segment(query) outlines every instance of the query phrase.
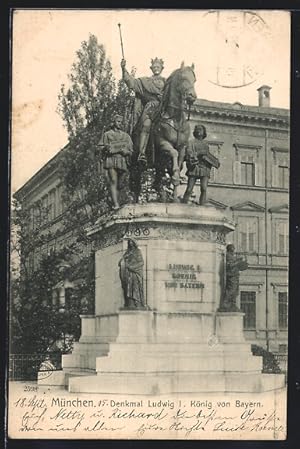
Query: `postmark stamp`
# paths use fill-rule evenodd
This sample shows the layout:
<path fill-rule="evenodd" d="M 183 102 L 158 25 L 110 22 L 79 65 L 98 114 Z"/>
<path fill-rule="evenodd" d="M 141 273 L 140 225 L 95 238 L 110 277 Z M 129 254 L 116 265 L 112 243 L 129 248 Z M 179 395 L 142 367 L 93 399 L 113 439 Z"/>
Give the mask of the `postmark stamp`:
<path fill-rule="evenodd" d="M 236 11 L 210 11 L 204 15 L 203 20 L 209 32 L 209 39 L 217 44 L 210 55 L 210 60 L 208 63 L 208 79 L 210 83 L 226 88 L 237 88 L 247 86 L 253 83 L 263 75 L 266 61 L 265 55 L 266 55 L 272 35 L 271 30 L 267 23 L 257 12 L 251 11 Z M 252 44 L 256 41 L 256 45 Z"/>
<path fill-rule="evenodd" d="M 57 368 L 55 366 L 51 361 L 49 357 L 48 357 L 41 363 L 38 374 L 39 380 L 44 380 L 50 377 Z"/>

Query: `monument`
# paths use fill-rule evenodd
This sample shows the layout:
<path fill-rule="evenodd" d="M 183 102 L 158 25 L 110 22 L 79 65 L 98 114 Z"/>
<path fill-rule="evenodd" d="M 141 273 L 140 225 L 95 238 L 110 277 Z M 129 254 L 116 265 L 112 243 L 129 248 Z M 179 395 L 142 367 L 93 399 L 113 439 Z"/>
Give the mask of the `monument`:
<path fill-rule="evenodd" d="M 227 234 L 234 230 L 234 224 L 225 219 L 221 212 L 213 208 L 167 203 L 155 203 L 142 205 L 127 205 L 97 223 L 87 232 L 96 239 L 96 306 L 95 315 L 83 315 L 80 341 L 75 344 L 72 354 L 63 355 L 63 370 L 41 378 L 41 383 L 65 385 L 71 392 L 88 392 L 138 394 L 148 394 L 239 391 L 255 392 L 275 389 L 283 386 L 283 376 L 275 374 L 262 374 L 262 357 L 252 356 L 250 344 L 243 337 L 243 314 L 239 311 L 223 310 L 220 306 L 224 292 L 224 271 Z M 124 285 L 125 280 L 120 273 L 124 269 L 135 273 L 135 280 L 131 279 L 131 287 Z M 130 300 L 127 290 L 136 292 L 136 300 Z"/>
<path fill-rule="evenodd" d="M 81 336 L 72 353 L 63 356 L 63 369 L 48 376 L 40 376 L 40 383 L 65 386 L 72 392 L 156 395 L 165 394 L 212 392 L 258 392 L 276 389 L 284 386 L 284 375 L 262 374 L 262 357 L 252 356 L 250 343 L 245 341 L 243 333 L 243 313 L 234 305 L 238 289 L 238 273 L 247 266 L 235 257 L 234 248 L 226 247 L 226 236 L 236 228 L 220 210 L 205 206 L 205 195 L 202 195 L 201 205 L 179 204 L 178 188 L 183 161 L 187 160 L 191 180 L 184 198 L 186 203 L 197 178 L 209 178 L 209 165 L 218 164 L 218 160 L 213 162 L 205 145 L 189 144 L 190 128 L 185 111 L 195 98 L 193 85 L 195 81 L 194 68 L 182 65 L 165 81 L 161 100 L 152 127 L 155 157 L 152 165 L 156 178 L 155 186 L 157 194 L 155 202 L 127 204 L 113 210 L 87 229 L 88 236 L 93 239 L 95 248 L 95 314 L 81 316 L 82 327 Z M 134 150 L 137 157 L 145 157 L 149 168 L 149 155 L 140 142 Z M 165 177 L 169 178 L 171 194 L 166 202 L 162 192 L 165 187 L 161 180 Z M 205 156 L 206 171 L 201 165 Z M 112 191 L 113 197 L 118 198 L 118 192 Z M 202 127 L 201 141 L 205 135 Z"/>

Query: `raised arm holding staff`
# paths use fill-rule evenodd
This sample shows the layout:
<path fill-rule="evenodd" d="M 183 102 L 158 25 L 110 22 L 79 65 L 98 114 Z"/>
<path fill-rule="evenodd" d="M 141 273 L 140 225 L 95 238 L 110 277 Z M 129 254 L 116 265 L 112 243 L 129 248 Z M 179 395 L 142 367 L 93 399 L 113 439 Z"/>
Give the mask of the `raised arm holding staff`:
<path fill-rule="evenodd" d="M 124 53 L 123 42 L 121 29 L 121 25 L 120 23 L 118 24 L 120 37 L 121 48 L 122 54 L 122 58 L 125 59 Z"/>
<path fill-rule="evenodd" d="M 139 160 L 146 163 L 146 150 L 149 138 L 152 123 L 154 115 L 158 108 L 162 97 L 163 90 L 165 83 L 165 79 L 160 75 L 164 67 L 162 59 L 155 58 L 151 60 L 151 65 L 150 67 L 154 75 L 150 77 L 135 78 L 129 74 L 126 68 L 126 60 L 122 59 L 121 64 L 123 79 L 128 87 L 134 91 L 136 96 L 134 112 L 134 127 L 135 131 L 138 136 L 138 145 Z"/>

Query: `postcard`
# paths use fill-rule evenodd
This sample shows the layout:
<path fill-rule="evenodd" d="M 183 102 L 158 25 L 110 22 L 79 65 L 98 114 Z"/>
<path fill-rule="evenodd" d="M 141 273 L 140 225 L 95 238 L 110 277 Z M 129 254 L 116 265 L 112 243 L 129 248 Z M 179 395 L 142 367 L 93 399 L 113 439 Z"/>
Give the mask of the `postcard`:
<path fill-rule="evenodd" d="M 12 129 L 11 164 L 12 169 L 11 264 L 8 434 L 13 439 L 68 439 L 285 440 L 287 433 L 288 279 L 289 232 L 290 12 L 269 10 L 14 9 L 12 13 Z"/>

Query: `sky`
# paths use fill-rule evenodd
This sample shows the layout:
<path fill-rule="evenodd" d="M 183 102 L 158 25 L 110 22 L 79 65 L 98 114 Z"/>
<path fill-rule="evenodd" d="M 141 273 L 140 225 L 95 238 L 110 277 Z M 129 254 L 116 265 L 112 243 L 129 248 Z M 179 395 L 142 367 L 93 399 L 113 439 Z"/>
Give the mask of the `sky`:
<path fill-rule="evenodd" d="M 69 83 L 67 76 L 75 59 L 75 54 L 84 40 L 88 40 L 89 34 L 94 34 L 105 47 L 108 57 L 111 61 L 114 74 L 118 80 L 121 76 L 120 62 L 122 57 L 118 24 L 121 23 L 125 57 L 128 69 L 136 66 L 136 76 L 150 76 L 150 60 L 156 56 L 164 60 L 164 70 L 162 74 L 166 77 L 184 61 L 186 65 L 195 64 L 197 98 L 216 101 L 235 102 L 252 105 L 258 105 L 257 88 L 264 84 L 271 86 L 271 106 L 289 108 L 290 62 L 290 14 L 284 11 L 259 11 L 255 17 L 254 12 L 244 14 L 238 11 L 221 11 L 219 15 L 215 11 L 193 10 L 168 11 L 158 10 L 45 10 L 16 10 L 13 17 L 12 62 L 12 144 L 11 149 L 12 171 L 12 192 L 16 191 L 67 143 L 67 134 L 61 118 L 57 113 L 58 95 L 61 85 Z M 241 84 L 241 74 L 246 66 L 246 77 Z M 217 84 L 217 66 L 220 79 Z M 238 88 L 243 83 L 248 84 Z"/>

